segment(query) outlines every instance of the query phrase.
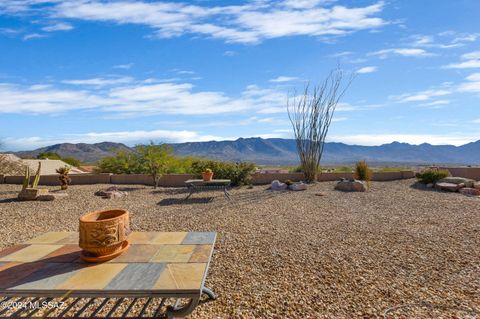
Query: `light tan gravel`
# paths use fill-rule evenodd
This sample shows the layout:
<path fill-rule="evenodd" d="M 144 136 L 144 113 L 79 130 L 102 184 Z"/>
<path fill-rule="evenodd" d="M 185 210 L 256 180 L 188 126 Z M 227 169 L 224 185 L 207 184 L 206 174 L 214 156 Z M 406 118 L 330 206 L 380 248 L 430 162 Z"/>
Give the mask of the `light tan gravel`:
<path fill-rule="evenodd" d="M 21 186 L 0 184 L 0 249 L 27 240 L 47 231 L 76 231 L 78 217 L 87 211 L 119 207 L 131 211 L 132 229 L 139 231 L 217 231 L 218 236 L 215 252 L 206 284 L 221 296 L 218 300 L 200 305 L 191 317 L 196 318 L 383 318 L 386 310 L 390 308 L 385 318 L 474 318 L 480 310 L 480 199 L 461 195 L 412 188 L 413 180 L 390 182 L 373 182 L 370 191 L 363 193 L 341 193 L 333 190 L 334 182 L 319 183 L 304 192 L 271 193 L 262 186 L 232 190 L 232 202 L 227 202 L 221 192 L 194 194 L 190 205 L 181 201 L 185 194 L 179 189 L 160 189 L 156 191 L 144 186 L 125 186 L 129 194 L 127 198 L 108 200 L 93 196 L 94 191 L 111 185 L 72 186 L 68 191 L 70 197 L 53 202 L 16 202 L 7 200 L 14 197 Z M 200 198 L 211 195 L 216 197 L 209 202 Z M 314 196 L 321 191 L 326 196 Z"/>

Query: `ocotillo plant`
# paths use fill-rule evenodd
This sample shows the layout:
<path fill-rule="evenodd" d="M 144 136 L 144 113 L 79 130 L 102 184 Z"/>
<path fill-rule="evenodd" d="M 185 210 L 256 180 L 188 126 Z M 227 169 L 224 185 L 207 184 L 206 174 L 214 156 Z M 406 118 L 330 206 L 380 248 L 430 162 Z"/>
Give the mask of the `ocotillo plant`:
<path fill-rule="evenodd" d="M 30 182 L 31 175 L 30 172 L 30 167 L 28 166 L 26 167 L 24 180 L 23 183 L 22 190 L 24 190 L 27 188 L 36 188 L 38 185 L 40 178 L 41 162 L 39 162 L 38 165 L 37 171 L 36 173 L 33 181 L 31 185 Z"/>

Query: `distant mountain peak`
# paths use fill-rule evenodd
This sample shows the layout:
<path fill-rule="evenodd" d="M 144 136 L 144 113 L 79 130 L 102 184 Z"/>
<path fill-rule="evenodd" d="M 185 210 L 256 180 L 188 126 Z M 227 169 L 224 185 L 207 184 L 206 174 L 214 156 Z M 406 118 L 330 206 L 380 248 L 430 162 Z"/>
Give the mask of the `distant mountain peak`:
<path fill-rule="evenodd" d="M 391 143 L 378 146 L 347 145 L 343 143 L 333 142 L 326 143 L 321 164 L 351 164 L 364 159 L 371 163 L 420 164 L 428 165 L 433 164 L 480 164 L 480 140 L 459 147 L 448 145 L 433 145 L 426 143 L 418 145 L 413 145 L 396 141 Z M 298 165 L 298 158 L 295 140 L 277 138 L 265 139 L 258 137 L 250 137 L 248 138 L 239 138 L 233 141 L 221 141 L 191 142 L 172 144 L 175 154 L 182 156 L 195 156 L 230 161 L 250 161 L 258 164 L 273 165 Z M 68 143 L 58 144 L 38 149 L 33 151 L 17 152 L 17 156 L 35 158 L 39 153 L 47 151 L 55 152 L 64 157 L 73 156 L 86 163 L 94 163 L 106 156 L 113 156 L 118 150 L 133 151 L 133 149 L 124 144 L 106 141 L 93 144 L 80 143 L 76 144 Z"/>

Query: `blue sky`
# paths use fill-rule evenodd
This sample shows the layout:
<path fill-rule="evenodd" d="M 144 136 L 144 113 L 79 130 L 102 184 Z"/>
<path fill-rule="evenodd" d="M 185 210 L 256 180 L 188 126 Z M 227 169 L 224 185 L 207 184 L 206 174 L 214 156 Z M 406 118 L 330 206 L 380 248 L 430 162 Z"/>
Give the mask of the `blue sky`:
<path fill-rule="evenodd" d="M 340 1 L 321 0 L 199 1 L 1 0 L 0 5 L 0 136 L 4 149 L 14 150 L 27 149 L 63 142 L 86 142 L 117 141 L 131 145 L 152 140 L 158 142 L 176 142 L 233 139 L 240 137 L 291 137 L 291 129 L 285 110 L 287 95 L 302 88 L 306 81 L 320 81 L 339 63 L 345 71 L 358 73 L 337 111 L 327 140 L 352 144 L 375 145 L 397 141 L 403 142 L 459 145 L 480 139 L 480 26 L 478 22 L 479 0 L 442 1 L 435 0 L 409 1 Z"/>

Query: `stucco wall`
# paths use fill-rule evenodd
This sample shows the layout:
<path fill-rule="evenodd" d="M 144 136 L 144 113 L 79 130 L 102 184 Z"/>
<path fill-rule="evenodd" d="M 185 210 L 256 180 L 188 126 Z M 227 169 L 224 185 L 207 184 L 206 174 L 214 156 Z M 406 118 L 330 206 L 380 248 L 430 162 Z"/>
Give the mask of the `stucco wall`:
<path fill-rule="evenodd" d="M 71 185 L 92 184 L 133 184 L 154 185 L 151 176 L 143 174 L 120 175 L 108 174 L 70 174 L 71 181 Z M 272 174 L 252 174 L 252 184 L 258 185 L 267 184 L 276 179 L 283 182 L 287 180 L 298 181 L 303 180 L 303 173 L 274 173 Z M 184 186 L 184 182 L 189 179 L 194 178 L 194 175 L 186 174 L 170 174 L 162 176 L 158 185 L 166 187 L 180 187 Z M 373 181 L 386 181 L 410 178 L 414 177 L 414 171 L 404 171 L 402 172 L 390 172 L 374 173 L 372 177 Z M 334 181 L 343 178 L 353 178 L 353 173 L 323 173 L 319 175 L 319 181 Z M 40 178 L 40 185 L 51 185 L 49 186 L 59 185 L 58 175 L 45 175 Z M 3 178 L 0 177 L 0 183 L 15 184 L 22 184 L 23 180 L 23 176 L 7 176 Z M 474 173 L 478 175 L 480 180 L 480 168 Z M 470 172 L 468 175 L 471 176 Z"/>
<path fill-rule="evenodd" d="M 442 169 L 445 169 L 449 171 L 452 176 L 468 178 L 476 180 L 480 180 L 480 167 L 442 167 Z"/>

